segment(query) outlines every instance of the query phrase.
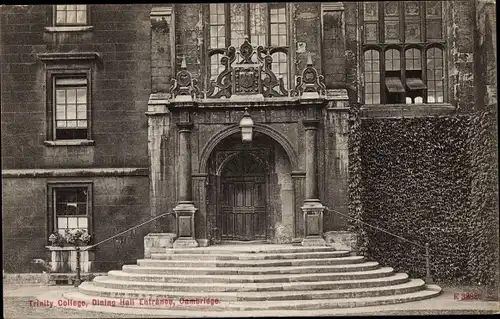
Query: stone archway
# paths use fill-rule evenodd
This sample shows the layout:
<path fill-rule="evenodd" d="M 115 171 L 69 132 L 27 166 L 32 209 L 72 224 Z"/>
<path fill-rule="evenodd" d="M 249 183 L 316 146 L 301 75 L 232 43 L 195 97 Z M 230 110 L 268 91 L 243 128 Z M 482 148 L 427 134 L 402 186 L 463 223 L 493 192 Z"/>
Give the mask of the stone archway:
<path fill-rule="evenodd" d="M 239 132 L 229 134 L 213 147 L 206 163 L 207 183 L 207 233 L 213 244 L 224 240 L 267 240 L 267 242 L 291 242 L 294 228 L 294 195 L 291 176 L 293 166 L 287 152 L 281 144 L 266 134 L 258 132 L 254 133 L 254 140 L 250 146 L 242 144 Z"/>

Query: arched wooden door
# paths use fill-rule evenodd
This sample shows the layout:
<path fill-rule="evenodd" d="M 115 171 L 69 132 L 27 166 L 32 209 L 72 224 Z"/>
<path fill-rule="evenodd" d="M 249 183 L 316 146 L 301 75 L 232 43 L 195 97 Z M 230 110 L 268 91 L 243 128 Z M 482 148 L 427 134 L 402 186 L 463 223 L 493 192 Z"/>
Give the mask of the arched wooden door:
<path fill-rule="evenodd" d="M 266 239 L 266 217 L 267 177 L 266 166 L 253 155 L 244 151 L 233 156 L 225 165 L 221 171 L 218 212 L 217 217 L 217 225 L 220 230 L 220 235 L 222 240 L 249 240 Z"/>

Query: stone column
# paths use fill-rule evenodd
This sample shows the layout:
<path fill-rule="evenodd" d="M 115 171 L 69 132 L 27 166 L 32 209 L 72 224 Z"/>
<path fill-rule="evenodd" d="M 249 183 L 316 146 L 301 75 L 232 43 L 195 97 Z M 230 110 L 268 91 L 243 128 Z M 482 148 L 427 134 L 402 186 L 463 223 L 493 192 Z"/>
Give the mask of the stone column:
<path fill-rule="evenodd" d="M 305 127 L 305 165 L 306 169 L 305 188 L 305 199 L 302 208 L 304 216 L 304 238 L 302 242 L 302 246 L 323 246 L 327 244 L 323 238 L 323 213 L 324 207 L 321 203 L 318 197 L 317 172 L 317 158 L 316 154 L 317 150 L 316 143 L 317 127 L 320 122 L 316 119 L 304 119 L 303 123 Z"/>
<path fill-rule="evenodd" d="M 174 248 L 197 247 L 198 243 L 195 239 L 195 222 L 194 215 L 197 209 L 196 209 L 192 200 L 192 187 L 191 164 L 191 145 L 190 140 L 191 129 L 193 124 L 189 121 L 182 121 L 177 124 L 179 128 L 179 140 L 178 185 L 178 203 L 174 210 L 176 217 L 176 232 L 177 238 L 173 245 Z"/>

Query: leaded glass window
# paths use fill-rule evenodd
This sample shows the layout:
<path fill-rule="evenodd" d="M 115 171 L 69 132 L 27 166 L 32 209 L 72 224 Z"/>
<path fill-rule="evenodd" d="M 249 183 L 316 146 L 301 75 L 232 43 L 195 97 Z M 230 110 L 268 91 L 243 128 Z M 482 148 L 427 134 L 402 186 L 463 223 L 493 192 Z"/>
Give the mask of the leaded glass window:
<path fill-rule="evenodd" d="M 443 103 L 445 99 L 444 51 L 446 43 L 443 32 L 443 8 L 442 1 L 372 1 L 362 3 L 363 46 L 364 70 L 364 99 L 366 104 L 417 103 Z"/>
<path fill-rule="evenodd" d="M 262 46 L 265 48 L 273 48 L 272 54 L 273 62 L 271 67 L 274 73 L 278 76 L 282 76 L 286 88 L 290 80 L 290 73 L 289 38 L 288 9 L 286 3 L 244 3 L 220 4 L 208 4 L 209 24 L 208 30 L 209 34 L 208 48 L 209 64 L 208 71 L 208 81 L 215 81 L 223 68 L 220 63 L 220 59 L 223 53 L 223 50 L 230 46 L 239 47 L 244 41 L 247 36 L 249 41 L 253 46 Z"/>

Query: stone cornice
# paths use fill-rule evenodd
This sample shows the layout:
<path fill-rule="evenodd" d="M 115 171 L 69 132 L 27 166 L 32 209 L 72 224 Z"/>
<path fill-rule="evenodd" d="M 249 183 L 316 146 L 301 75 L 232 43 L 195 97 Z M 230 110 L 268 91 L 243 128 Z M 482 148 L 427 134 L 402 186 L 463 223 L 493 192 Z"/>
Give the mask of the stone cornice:
<path fill-rule="evenodd" d="M 361 107 L 360 114 L 361 118 L 369 119 L 372 118 L 406 118 L 421 117 L 444 116 L 448 116 L 457 114 L 456 107 L 450 104 L 441 103 L 443 104 L 403 104 L 381 105 L 365 105 Z"/>
<path fill-rule="evenodd" d="M 332 11 L 343 11 L 344 9 L 343 2 L 322 2 L 321 4 L 323 12 Z"/>
<path fill-rule="evenodd" d="M 151 17 L 156 16 L 171 16 L 172 14 L 172 6 L 156 6 L 158 7 L 153 7 L 150 14 Z"/>
<path fill-rule="evenodd" d="M 87 61 L 92 60 L 96 60 L 99 58 L 99 54 L 96 52 L 55 52 L 51 53 L 42 53 L 38 54 L 38 58 L 45 63 L 48 62 L 66 60 L 82 60 Z"/>
<path fill-rule="evenodd" d="M 2 178 L 43 177 L 83 177 L 106 176 L 149 176 L 149 168 L 51 168 L 47 169 L 2 169 Z"/>

